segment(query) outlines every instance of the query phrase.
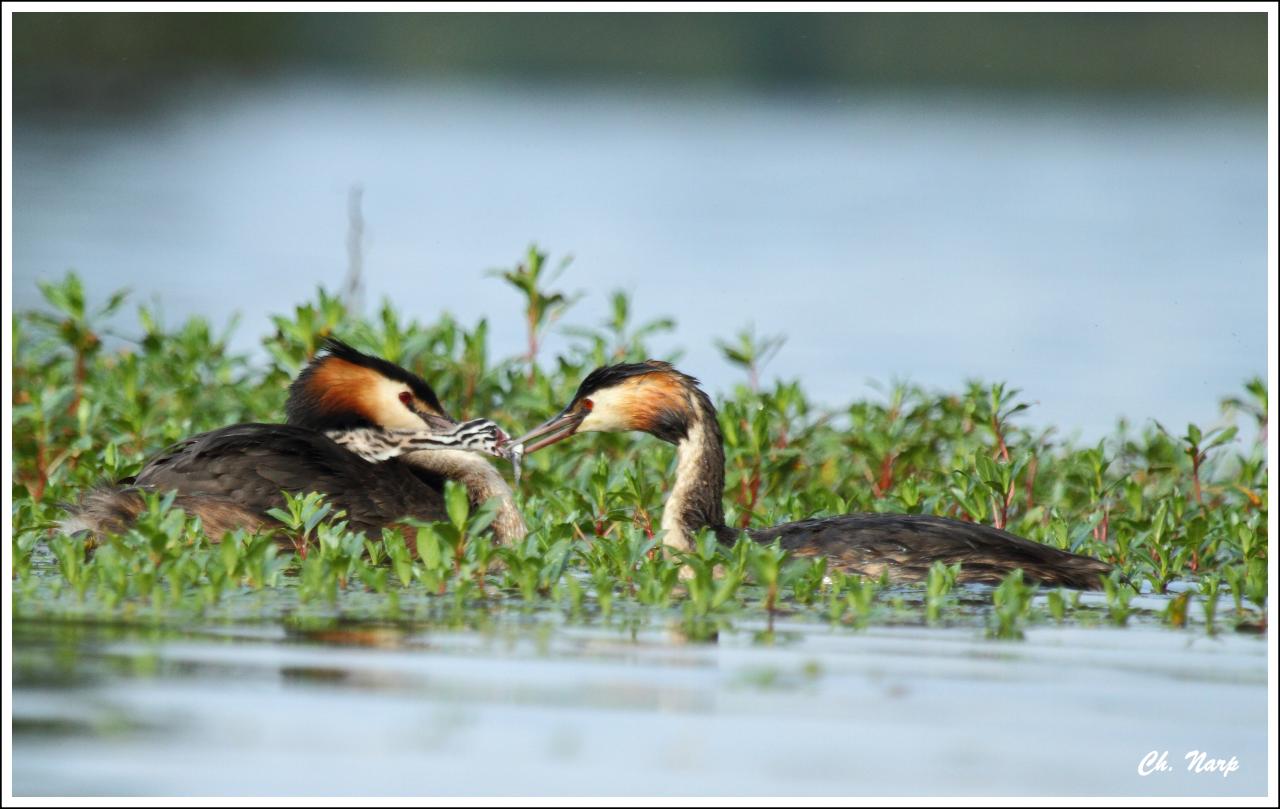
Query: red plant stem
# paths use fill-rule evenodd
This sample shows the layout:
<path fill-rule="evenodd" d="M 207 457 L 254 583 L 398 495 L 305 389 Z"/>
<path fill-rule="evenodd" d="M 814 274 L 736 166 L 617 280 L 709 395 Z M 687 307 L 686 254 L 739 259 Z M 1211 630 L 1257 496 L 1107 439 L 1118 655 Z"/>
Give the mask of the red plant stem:
<path fill-rule="evenodd" d="M 36 442 L 36 450 L 35 465 L 36 477 L 34 483 L 34 487 L 28 487 L 33 498 L 38 504 L 42 499 L 43 493 L 47 485 L 48 480 L 46 452 L 43 442 Z"/>
<path fill-rule="evenodd" d="M 82 398 L 84 383 L 86 376 L 85 356 L 83 350 L 77 348 L 75 359 L 74 383 L 73 396 L 68 408 L 68 415 L 74 418 L 77 412 L 79 404 Z"/>
<path fill-rule="evenodd" d="M 1033 455 L 1029 461 L 1025 485 L 1026 489 L 1026 510 L 1029 511 L 1034 507 L 1034 493 L 1033 491 L 1038 469 L 1038 459 Z"/>
<path fill-rule="evenodd" d="M 758 463 L 751 476 L 749 485 L 747 488 L 747 499 L 746 506 L 739 520 L 739 527 L 745 529 L 750 523 L 750 519 L 754 511 L 758 498 L 761 482 L 759 466 Z"/>
<path fill-rule="evenodd" d="M 466 381 L 464 391 L 464 413 L 470 413 L 474 398 L 477 381 L 474 373 L 468 372 L 466 376 Z"/>
<path fill-rule="evenodd" d="M 992 421 L 992 426 L 998 443 L 997 452 L 997 457 L 1001 458 L 1007 463 L 1010 457 L 1002 431 L 1001 424 L 993 414 Z"/>
<path fill-rule="evenodd" d="M 883 497 L 892 486 L 894 481 L 893 470 L 893 464 L 896 458 L 896 453 L 888 453 L 882 460 L 880 466 L 879 478 L 873 486 L 873 496 L 878 499 Z"/>
<path fill-rule="evenodd" d="M 536 304 L 529 308 L 527 315 L 527 326 L 528 360 L 529 366 L 527 380 L 532 382 L 534 378 L 534 372 L 536 357 L 538 351 L 537 320 L 538 315 Z"/>
<path fill-rule="evenodd" d="M 646 509 L 638 506 L 636 513 L 637 520 L 641 526 L 647 538 L 652 539 L 654 535 L 651 518 Z"/>
<path fill-rule="evenodd" d="M 1105 544 L 1107 541 L 1109 525 L 1109 510 L 1104 507 L 1102 519 L 1097 526 L 1093 529 L 1092 533 L 1095 539 Z"/>
<path fill-rule="evenodd" d="M 1006 527 L 1008 520 L 1008 511 L 1015 493 L 1015 487 L 1012 482 L 1004 497 L 999 500 L 993 497 L 992 502 L 993 519 L 995 523 L 995 527 L 1002 530 Z"/>
<path fill-rule="evenodd" d="M 782 449 L 786 448 L 789 444 L 789 437 L 787 427 L 785 423 L 781 427 L 780 432 L 774 443 L 775 448 Z"/>

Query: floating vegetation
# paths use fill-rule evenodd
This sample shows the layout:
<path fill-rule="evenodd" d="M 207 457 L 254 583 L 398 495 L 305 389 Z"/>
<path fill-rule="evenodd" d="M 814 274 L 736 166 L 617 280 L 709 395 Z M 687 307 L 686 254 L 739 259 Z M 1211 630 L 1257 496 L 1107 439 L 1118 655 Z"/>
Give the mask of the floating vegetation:
<path fill-rule="evenodd" d="M 263 364 L 228 349 L 228 336 L 197 316 L 169 329 L 147 305 L 139 307 L 133 341 L 101 338 L 128 298 L 123 292 L 92 306 L 77 275 L 42 285 L 47 308 L 15 317 L 12 552 L 15 616 L 169 623 L 184 621 L 417 620 L 476 622 L 493 615 L 554 611 L 569 621 L 599 621 L 625 627 L 675 620 L 691 640 L 714 638 L 727 621 L 797 616 L 855 630 L 873 623 L 961 625 L 1000 639 L 1017 638 L 1036 623 L 1197 625 L 1209 632 L 1263 627 L 1267 580 L 1266 387 L 1256 378 L 1222 403 L 1225 416 L 1244 423 L 1246 440 L 1232 423 L 1174 433 L 1155 423 L 1081 448 L 1018 422 L 1028 407 L 1008 385 L 972 382 L 962 391 L 934 392 L 900 383 L 876 398 L 829 410 L 810 401 L 795 380 L 763 385 L 760 370 L 783 343 L 745 330 L 721 349 L 748 377 L 718 403 L 726 447 L 726 522 L 740 527 L 858 511 L 927 513 L 984 523 L 1117 566 L 1102 595 L 1040 589 L 1015 572 L 996 587 L 957 587 L 958 566 L 934 565 L 922 587 L 892 586 L 830 570 L 824 558 L 794 558 L 776 544 L 722 544 L 705 531 L 688 554 L 664 549 L 658 526 L 673 455 L 659 442 L 603 433 L 528 457 L 517 497 L 531 531 L 515 545 L 498 546 L 487 531 L 497 504 L 471 505 L 462 486 L 446 485 L 447 521 L 411 524 L 373 537 L 358 533 L 320 495 L 289 496 L 274 514 L 280 526 L 208 541 L 198 520 L 173 507 L 172 495 L 152 494 L 135 525 L 93 546 L 60 530 L 61 507 L 91 486 L 131 475 L 155 451 L 195 433 L 238 422 L 282 420 L 286 386 L 326 336 L 334 335 L 427 377 L 455 417 L 491 417 L 515 434 L 554 413 L 588 371 L 601 364 L 648 358 L 647 338 L 674 328 L 668 319 L 634 324 L 626 295 L 612 295 L 612 317 L 599 328 L 565 329 L 571 345 L 553 359 L 542 351 L 547 333 L 574 302 L 574 296 L 548 288 L 547 256 L 533 248 L 515 269 L 497 274 L 523 297 L 528 346 L 515 357 L 492 359 L 485 320 L 468 327 L 445 313 L 429 324 L 407 319 L 389 303 L 363 320 L 326 291 L 275 320 Z"/>

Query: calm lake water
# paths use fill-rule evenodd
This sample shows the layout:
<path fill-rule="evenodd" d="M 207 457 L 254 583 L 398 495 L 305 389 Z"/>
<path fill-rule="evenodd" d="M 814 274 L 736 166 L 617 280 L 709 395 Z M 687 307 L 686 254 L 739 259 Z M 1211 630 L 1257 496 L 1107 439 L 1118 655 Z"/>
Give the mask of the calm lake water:
<path fill-rule="evenodd" d="M 638 320 L 673 315 L 679 331 L 654 342 L 657 349 L 685 348 L 682 366 L 719 390 L 741 379 L 712 344 L 747 325 L 788 340 L 768 371 L 802 381 L 818 400 L 835 406 L 873 393 L 866 381 L 899 378 L 952 389 L 971 377 L 1009 381 L 1037 404 L 1028 418 L 1089 440 L 1109 431 L 1121 413 L 1141 425 L 1154 417 L 1171 427 L 1216 421 L 1219 396 L 1238 392 L 1245 377 L 1266 372 L 1266 119 L 1261 107 L 1134 99 L 1112 101 L 922 95 L 679 93 L 622 89 L 495 85 L 373 85 L 306 76 L 248 86 L 199 86 L 130 118 L 14 121 L 14 294 L 18 308 L 37 302 L 36 282 L 76 267 L 97 297 L 125 285 L 141 300 L 159 299 L 170 322 L 199 312 L 219 323 L 242 314 L 236 346 L 251 350 L 269 329 L 268 313 L 288 311 L 320 283 L 335 290 L 346 272 L 346 198 L 353 183 L 365 187 L 367 300 L 391 296 L 403 312 L 429 320 L 448 309 L 467 322 L 491 318 L 493 352 L 506 357 L 524 350 L 517 297 L 484 270 L 514 264 L 530 241 L 575 260 L 559 285 L 586 294 L 564 323 L 596 324 L 613 288 L 631 291 Z"/>
<path fill-rule="evenodd" d="M 483 629 L 412 625 L 341 625 L 312 630 L 247 623 L 170 630 L 21 621 L 15 622 L 14 791 L 20 795 L 985 795 L 1265 795 L 1267 764 L 1267 642 L 1258 637 L 1158 628 L 1038 627 L 1019 642 L 989 641 L 975 627 L 880 626 L 861 631 L 793 618 L 780 620 L 769 636 L 763 623 L 740 620 L 710 643 L 690 643 L 675 623 L 574 625 L 547 615 L 490 618 Z M 1238 765 L 1230 774 L 1188 771 L 1185 756 L 1195 750 Z M 1139 763 L 1153 751 L 1166 754 L 1170 770 L 1138 775 Z"/>

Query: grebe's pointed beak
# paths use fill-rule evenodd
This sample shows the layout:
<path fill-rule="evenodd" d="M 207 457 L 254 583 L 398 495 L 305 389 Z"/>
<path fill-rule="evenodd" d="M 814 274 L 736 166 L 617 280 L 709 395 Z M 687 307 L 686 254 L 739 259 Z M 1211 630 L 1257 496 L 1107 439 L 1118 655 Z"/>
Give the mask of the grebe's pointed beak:
<path fill-rule="evenodd" d="M 545 422 L 519 438 L 513 442 L 524 446 L 524 454 L 528 454 L 572 436 L 590 411 L 582 409 L 575 411 L 567 409 L 561 413 Z"/>
<path fill-rule="evenodd" d="M 459 423 L 448 416 L 440 415 L 424 410 L 415 410 L 415 412 L 425 423 L 430 429 L 445 432 L 452 430 L 458 427 Z"/>

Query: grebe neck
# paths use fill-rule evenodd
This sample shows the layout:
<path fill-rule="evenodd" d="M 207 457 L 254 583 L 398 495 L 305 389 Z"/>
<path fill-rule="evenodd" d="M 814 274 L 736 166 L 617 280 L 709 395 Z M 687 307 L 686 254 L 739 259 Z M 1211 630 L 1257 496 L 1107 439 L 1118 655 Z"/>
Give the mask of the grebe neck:
<path fill-rule="evenodd" d="M 472 452 L 457 450 L 430 450 L 409 453 L 401 457 L 405 462 L 460 483 L 466 488 L 469 500 L 473 507 L 478 506 L 492 498 L 498 498 L 500 506 L 491 526 L 500 544 L 511 544 L 525 537 L 527 529 L 515 501 L 513 491 L 499 472 L 483 458 Z"/>
<path fill-rule="evenodd" d="M 693 536 L 699 529 L 710 527 L 719 535 L 729 532 L 724 525 L 723 499 L 725 458 L 722 435 L 714 406 L 703 391 L 695 388 L 690 397 L 692 415 L 689 419 L 684 436 L 676 442 L 677 465 L 674 484 L 665 504 L 661 522 L 665 546 L 682 551 L 693 551 Z"/>

